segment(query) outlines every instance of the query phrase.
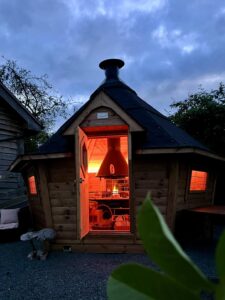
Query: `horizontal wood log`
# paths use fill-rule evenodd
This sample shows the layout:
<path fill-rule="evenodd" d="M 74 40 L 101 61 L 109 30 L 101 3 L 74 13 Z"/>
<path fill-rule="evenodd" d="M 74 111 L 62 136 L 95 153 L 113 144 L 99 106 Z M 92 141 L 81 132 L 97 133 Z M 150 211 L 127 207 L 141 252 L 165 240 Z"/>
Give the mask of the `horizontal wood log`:
<path fill-rule="evenodd" d="M 66 231 L 60 232 L 62 231 L 57 231 L 56 235 L 56 239 L 66 239 L 75 240 L 76 238 L 76 232 L 74 231 L 75 232 L 70 231 Z"/>
<path fill-rule="evenodd" d="M 157 179 L 153 180 L 155 179 L 136 179 L 134 185 L 135 183 L 135 189 L 149 188 L 153 189 L 164 188 L 168 188 L 168 179 L 160 179 L 162 180 Z"/>
<path fill-rule="evenodd" d="M 73 198 L 50 198 L 50 200 L 52 207 L 61 207 L 65 206 L 68 207 L 72 207 L 76 208 L 76 202 L 75 197 Z"/>
<path fill-rule="evenodd" d="M 59 215 L 74 215 L 76 214 L 76 210 L 75 208 L 67 207 L 52 207 L 52 213 L 54 216 Z"/>
<path fill-rule="evenodd" d="M 152 200 L 155 205 L 166 205 L 167 203 L 168 198 L 166 197 L 156 198 L 158 197 L 151 197 Z M 138 206 L 142 205 L 145 199 L 145 197 L 139 197 L 135 199 L 135 205 Z"/>
<path fill-rule="evenodd" d="M 148 188 L 144 189 L 144 188 L 142 189 L 135 189 L 135 193 L 136 197 L 146 197 L 147 193 L 150 192 L 152 196 L 152 197 L 163 198 L 161 197 L 166 197 L 168 193 L 168 189 L 167 188 L 157 189 L 158 190 Z"/>
<path fill-rule="evenodd" d="M 70 191 L 74 192 L 74 182 L 52 182 L 48 183 L 49 190 L 52 191 L 62 191 L 60 192 L 66 191 Z"/>
<path fill-rule="evenodd" d="M 73 191 L 57 191 L 53 190 L 55 191 L 50 190 L 49 192 L 50 198 L 51 200 L 52 198 L 61 199 L 68 198 L 75 199 L 75 192 Z"/>
<path fill-rule="evenodd" d="M 56 224 L 54 225 L 54 229 L 58 231 L 64 231 L 62 232 L 66 231 L 70 231 L 74 232 L 76 229 L 76 225 L 75 223 L 73 224 Z"/>
<path fill-rule="evenodd" d="M 166 178 L 167 180 L 167 172 L 165 171 L 151 172 L 148 170 L 143 170 L 143 172 L 139 171 L 141 172 L 136 172 L 136 170 L 135 169 L 134 178 L 135 183 L 138 180 L 153 180 L 157 178 L 159 180 L 164 180 Z"/>
<path fill-rule="evenodd" d="M 60 224 L 75 224 L 76 220 L 76 216 L 72 215 L 54 215 L 53 213 L 53 218 L 54 226 Z"/>

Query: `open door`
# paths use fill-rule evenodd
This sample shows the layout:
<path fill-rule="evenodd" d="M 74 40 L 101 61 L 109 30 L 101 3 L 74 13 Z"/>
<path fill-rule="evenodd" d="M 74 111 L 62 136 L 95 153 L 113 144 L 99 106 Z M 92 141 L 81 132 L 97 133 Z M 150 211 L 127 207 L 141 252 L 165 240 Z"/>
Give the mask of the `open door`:
<path fill-rule="evenodd" d="M 78 233 L 78 239 L 82 239 L 89 231 L 89 209 L 88 186 L 88 157 L 87 148 L 88 150 L 87 141 L 87 137 L 83 130 L 78 127 L 76 133 L 76 165 L 77 199 L 77 217 L 78 223 L 77 222 Z"/>

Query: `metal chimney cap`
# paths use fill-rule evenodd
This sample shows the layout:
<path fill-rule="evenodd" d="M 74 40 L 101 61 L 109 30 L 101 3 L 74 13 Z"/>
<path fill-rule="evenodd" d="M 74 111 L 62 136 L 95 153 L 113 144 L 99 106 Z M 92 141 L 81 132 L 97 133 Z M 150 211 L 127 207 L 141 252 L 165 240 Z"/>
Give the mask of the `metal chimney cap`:
<path fill-rule="evenodd" d="M 117 67 L 119 69 L 123 67 L 125 63 L 124 62 L 123 60 L 119 59 L 105 59 L 107 60 L 102 60 L 104 61 L 100 62 L 99 67 L 104 70 L 105 70 L 112 67 Z"/>

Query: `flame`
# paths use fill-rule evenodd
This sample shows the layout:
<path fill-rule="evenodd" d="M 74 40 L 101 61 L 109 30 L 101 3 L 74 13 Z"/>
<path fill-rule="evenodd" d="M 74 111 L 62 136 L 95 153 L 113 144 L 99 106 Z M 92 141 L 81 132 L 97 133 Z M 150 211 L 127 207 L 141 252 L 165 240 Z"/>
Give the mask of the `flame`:
<path fill-rule="evenodd" d="M 117 186 L 115 184 L 112 191 L 113 195 L 118 194 L 119 191 Z"/>

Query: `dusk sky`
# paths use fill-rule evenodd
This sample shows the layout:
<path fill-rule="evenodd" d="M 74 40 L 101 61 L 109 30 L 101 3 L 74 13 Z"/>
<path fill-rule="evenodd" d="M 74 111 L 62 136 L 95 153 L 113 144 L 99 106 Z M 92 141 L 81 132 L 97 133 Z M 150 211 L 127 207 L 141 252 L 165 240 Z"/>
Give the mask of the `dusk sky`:
<path fill-rule="evenodd" d="M 120 78 L 137 92 L 142 98 L 164 114 L 168 113 L 170 104 L 175 100 L 185 99 L 192 92 L 197 91 L 200 85 L 207 90 L 217 87 L 219 82 L 225 82 L 225 2 L 221 0 L 172 1 L 168 0 L 142 0 L 138 1 L 124 0 L 21 0 L 0 0 L 0 56 L 17 61 L 20 66 L 29 69 L 36 75 L 48 74 L 49 80 L 58 92 L 65 97 L 72 97 L 74 101 L 85 102 L 93 91 L 99 86 L 104 79 L 103 71 L 97 67 L 100 61 L 107 58 L 119 58 L 125 60 L 125 66 L 120 72 Z M 4 62 L 1 57 L 0 63 Z"/>

